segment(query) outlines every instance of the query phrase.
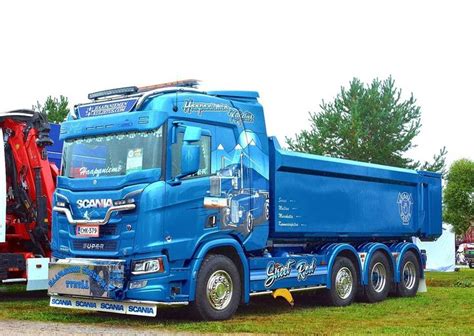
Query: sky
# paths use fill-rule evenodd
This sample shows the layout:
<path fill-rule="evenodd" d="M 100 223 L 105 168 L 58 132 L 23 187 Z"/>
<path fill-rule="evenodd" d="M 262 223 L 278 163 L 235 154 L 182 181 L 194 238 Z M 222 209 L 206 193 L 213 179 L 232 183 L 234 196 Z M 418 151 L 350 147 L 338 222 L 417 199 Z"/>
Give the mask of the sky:
<path fill-rule="evenodd" d="M 474 34 L 474 1 L 264 1 L 141 1 L 89 1 L 0 1 L 0 111 L 30 107 L 38 101 L 43 102 L 47 96 L 67 96 L 72 105 L 87 101 L 88 92 L 117 87 L 135 85 L 140 86 L 189 78 L 200 79 L 204 90 L 245 90 L 258 91 L 265 110 L 268 135 L 277 135 L 282 145 L 286 137 L 309 127 L 308 112 L 318 112 L 321 100 L 330 101 L 354 76 L 369 83 L 375 78 L 384 79 L 391 75 L 405 96 L 413 93 L 422 111 L 422 130 L 414 141 L 417 147 L 408 153 L 415 160 L 428 160 L 444 146 L 448 147 L 448 164 L 460 158 L 474 158 L 473 124 Z"/>

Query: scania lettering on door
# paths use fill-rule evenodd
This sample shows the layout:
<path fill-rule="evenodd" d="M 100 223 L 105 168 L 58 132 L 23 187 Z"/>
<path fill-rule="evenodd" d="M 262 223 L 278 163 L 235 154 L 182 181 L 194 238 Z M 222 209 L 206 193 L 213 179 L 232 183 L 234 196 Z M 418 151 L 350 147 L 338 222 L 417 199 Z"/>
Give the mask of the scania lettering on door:
<path fill-rule="evenodd" d="M 97 208 L 105 208 L 110 207 L 114 204 L 113 203 L 112 199 L 86 199 L 82 200 L 77 200 L 76 202 L 78 209 Z"/>

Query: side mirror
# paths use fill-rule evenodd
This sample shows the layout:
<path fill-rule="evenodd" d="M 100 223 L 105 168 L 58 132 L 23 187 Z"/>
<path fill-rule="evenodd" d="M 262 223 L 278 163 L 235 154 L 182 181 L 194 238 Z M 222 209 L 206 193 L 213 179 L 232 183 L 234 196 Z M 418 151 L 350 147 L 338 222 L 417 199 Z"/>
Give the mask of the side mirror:
<path fill-rule="evenodd" d="M 190 126 L 186 126 L 183 138 L 183 141 L 181 151 L 181 172 L 178 176 L 177 175 L 171 183 L 173 185 L 181 184 L 180 179 L 182 178 L 195 173 L 199 170 L 200 162 L 200 157 L 201 153 L 199 144 L 193 144 L 193 142 L 198 142 L 201 138 L 202 129 L 198 127 Z"/>
<path fill-rule="evenodd" d="M 181 173 L 178 177 L 184 177 L 195 173 L 199 170 L 200 162 L 200 145 L 194 144 L 189 144 L 185 142 L 182 147 L 181 160 Z"/>
<path fill-rule="evenodd" d="M 188 143 L 200 141 L 201 137 L 202 129 L 198 127 L 190 126 L 186 126 L 184 134 L 183 141 Z"/>

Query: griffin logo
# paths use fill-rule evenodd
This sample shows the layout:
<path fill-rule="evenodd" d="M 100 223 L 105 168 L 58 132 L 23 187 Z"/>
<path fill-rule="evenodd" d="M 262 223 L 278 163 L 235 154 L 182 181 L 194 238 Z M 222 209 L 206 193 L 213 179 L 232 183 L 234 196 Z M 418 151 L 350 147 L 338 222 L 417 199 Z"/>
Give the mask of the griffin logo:
<path fill-rule="evenodd" d="M 413 202 L 411 193 L 405 192 L 403 192 L 398 194 L 398 198 L 397 202 L 399 207 L 399 212 L 401 220 L 404 225 L 408 225 L 410 221 L 412 215 L 413 209 Z"/>

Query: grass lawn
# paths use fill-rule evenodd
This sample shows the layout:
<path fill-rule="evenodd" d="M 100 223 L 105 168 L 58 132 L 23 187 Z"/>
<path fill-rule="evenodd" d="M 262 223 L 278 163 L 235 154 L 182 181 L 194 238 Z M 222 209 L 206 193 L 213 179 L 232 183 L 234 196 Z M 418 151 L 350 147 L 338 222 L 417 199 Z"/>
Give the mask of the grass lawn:
<path fill-rule="evenodd" d="M 185 308 L 163 308 L 158 311 L 158 317 L 154 319 L 119 315 L 52 308 L 48 306 L 49 301 L 44 292 L 30 293 L 21 292 L 22 287 L 0 291 L 0 319 L 15 319 L 41 321 L 88 323 L 95 323 L 105 326 L 129 326 L 139 329 L 176 331 L 226 333 L 243 333 L 330 334 L 346 333 L 355 334 L 378 334 L 382 333 L 409 334 L 473 334 L 474 328 L 474 270 L 463 269 L 459 272 L 449 273 L 427 273 L 428 292 L 419 294 L 413 298 L 390 298 L 378 304 L 355 303 L 348 307 L 341 308 L 325 307 L 318 302 L 318 292 L 295 294 L 295 306 L 291 307 L 281 299 L 275 300 L 270 297 L 253 297 L 249 306 L 241 306 L 233 320 L 218 322 L 195 322 L 187 320 Z"/>

